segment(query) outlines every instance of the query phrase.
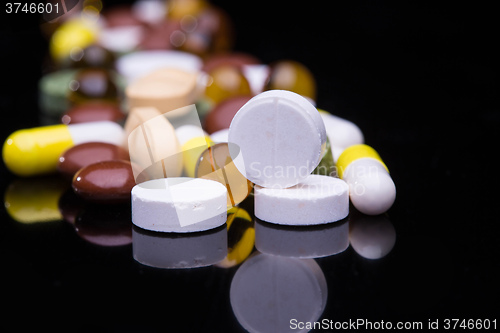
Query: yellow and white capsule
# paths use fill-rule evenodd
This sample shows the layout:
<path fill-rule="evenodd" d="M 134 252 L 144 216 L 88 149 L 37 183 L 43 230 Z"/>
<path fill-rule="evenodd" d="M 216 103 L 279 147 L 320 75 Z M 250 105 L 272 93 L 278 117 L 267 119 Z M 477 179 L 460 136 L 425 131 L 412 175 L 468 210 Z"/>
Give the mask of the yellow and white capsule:
<path fill-rule="evenodd" d="M 349 186 L 350 198 L 352 203 L 356 209 L 365 214 L 370 215 L 376 215 L 384 213 L 391 207 L 395 200 L 396 194 L 396 189 L 387 167 L 375 150 L 369 146 L 364 144 L 359 144 L 346 148 L 337 160 L 337 171 L 340 178 L 347 182 Z"/>
<path fill-rule="evenodd" d="M 59 158 L 64 151 L 73 146 L 79 144 L 92 141 L 109 143 L 117 145 L 121 145 L 124 140 L 124 131 L 118 124 L 110 121 L 101 121 L 70 125 L 54 125 L 28 129 L 19 130 L 11 134 L 6 140 L 3 146 L 2 155 L 5 164 L 9 170 L 19 176 L 31 176 L 44 174 L 55 172 Z"/>

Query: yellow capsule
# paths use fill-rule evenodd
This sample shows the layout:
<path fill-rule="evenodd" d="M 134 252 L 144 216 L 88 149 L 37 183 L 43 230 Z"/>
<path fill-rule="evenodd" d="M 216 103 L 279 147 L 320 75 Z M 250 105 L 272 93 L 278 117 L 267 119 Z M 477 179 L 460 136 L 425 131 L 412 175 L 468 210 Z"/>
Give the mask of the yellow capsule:
<path fill-rule="evenodd" d="M 69 131 L 66 125 L 55 125 L 50 126 L 16 131 L 8 137 L 4 144 L 2 153 L 4 162 L 10 171 L 20 176 L 28 176 L 47 173 L 56 170 L 57 162 L 60 155 L 67 149 L 74 145 Z"/>
<path fill-rule="evenodd" d="M 53 58 L 58 61 L 62 61 L 70 56 L 76 51 L 80 51 L 97 40 L 97 28 L 81 19 L 74 19 L 65 23 L 58 28 L 53 35 L 50 42 L 50 53 Z"/>
<path fill-rule="evenodd" d="M 54 125 L 16 131 L 7 138 L 3 146 L 2 155 L 5 164 L 10 171 L 20 176 L 31 176 L 44 174 L 55 172 L 57 168 L 58 159 L 64 151 L 76 144 L 93 141 L 104 142 L 120 145 L 123 143 L 123 130 L 117 123 L 107 121 L 68 125 Z"/>
<path fill-rule="evenodd" d="M 380 162 L 385 169 L 389 172 L 388 168 L 382 160 L 378 153 L 371 147 L 367 145 L 363 144 L 357 144 L 349 147 L 343 151 L 338 160 L 336 164 L 337 168 L 337 172 L 340 178 L 342 179 L 345 171 L 350 164 L 354 161 L 361 158 L 372 158 Z"/>

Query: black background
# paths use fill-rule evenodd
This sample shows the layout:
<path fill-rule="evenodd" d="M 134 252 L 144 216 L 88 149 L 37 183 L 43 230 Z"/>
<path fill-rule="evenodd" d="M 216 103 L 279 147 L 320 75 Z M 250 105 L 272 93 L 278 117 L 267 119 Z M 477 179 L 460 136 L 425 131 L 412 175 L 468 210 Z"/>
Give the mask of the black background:
<path fill-rule="evenodd" d="M 253 54 L 266 63 L 281 59 L 293 59 L 303 63 L 313 71 L 318 83 L 318 106 L 355 123 L 363 130 L 366 143 L 377 149 L 389 168 L 398 190 L 396 203 L 387 213 L 397 232 L 396 246 L 387 257 L 376 261 L 364 260 L 350 248 L 340 255 L 316 260 L 325 272 L 329 290 L 328 304 L 322 317 L 339 321 L 361 318 L 387 321 L 456 318 L 495 318 L 498 314 L 498 274 L 497 191 L 498 135 L 500 117 L 498 91 L 497 50 L 499 28 L 494 9 L 483 4 L 398 2 L 333 2 L 211 1 L 227 11 L 233 19 L 236 35 L 235 49 Z M 224 270 L 213 267 L 184 271 L 147 268 L 134 261 L 131 254 L 131 246 L 108 248 L 90 244 L 79 238 L 69 224 L 22 225 L 11 220 L 2 208 L 0 212 L 1 285 L 4 303 L 0 318 L 13 320 L 21 325 L 63 326 L 70 330 L 84 325 L 119 331 L 241 332 L 229 303 L 229 285 L 236 269 Z M 47 54 L 47 43 L 40 34 L 37 19 L 23 14 L 5 15 L 2 8 L 0 53 L 3 67 L 0 87 L 1 141 L 14 130 L 38 125 L 37 83 L 42 73 L 42 63 Z M 0 168 L 0 192 L 15 178 L 2 164 Z M 105 7 L 118 2 L 106 1 Z"/>

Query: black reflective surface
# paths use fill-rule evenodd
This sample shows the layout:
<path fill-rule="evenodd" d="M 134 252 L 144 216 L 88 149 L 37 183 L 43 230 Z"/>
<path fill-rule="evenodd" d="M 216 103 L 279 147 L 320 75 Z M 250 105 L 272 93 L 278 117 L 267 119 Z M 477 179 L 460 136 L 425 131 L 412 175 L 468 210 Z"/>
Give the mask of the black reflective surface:
<path fill-rule="evenodd" d="M 320 269 L 327 286 L 326 300 L 314 305 L 324 309 L 318 318 L 340 322 L 362 318 L 373 321 L 420 321 L 426 326 L 429 320 L 452 318 L 498 318 L 498 273 L 496 161 L 497 130 L 500 125 L 496 40 L 498 29 L 493 8 L 470 4 L 438 4 L 334 3 L 324 7 L 315 2 L 294 3 L 272 8 L 267 1 L 238 2 L 212 1 L 228 11 L 235 24 L 237 50 L 249 52 L 266 63 L 285 58 L 301 61 L 314 72 L 318 85 L 318 106 L 357 124 L 364 133 L 366 143 L 376 148 L 389 168 L 397 188 L 397 201 L 386 215 L 372 221 L 351 211 L 349 223 L 351 238 L 349 248 L 338 254 L 315 259 L 283 259 L 289 262 L 313 261 Z M 245 263 L 231 267 L 212 266 L 188 269 L 160 269 L 141 264 L 133 258 L 132 229 L 130 223 L 112 224 L 110 218 L 126 219 L 129 212 L 108 210 L 102 212 L 82 207 L 68 213 L 71 223 L 50 215 L 47 222 L 21 223 L 12 219 L 4 208 L 0 210 L 1 285 L 6 309 L 2 311 L 2 323 L 41 328 L 90 329 L 110 331 L 215 332 L 243 332 L 240 315 L 245 307 L 238 308 L 236 316 L 231 299 L 232 281 Z M 43 71 L 47 46 L 33 17 L 7 15 L 2 13 L 1 55 L 4 68 L 0 96 L 2 141 L 15 129 L 38 126 L 37 83 Z M 0 164 L 0 191 L 4 197 L 8 187 L 17 179 Z M 299 288 L 294 280 L 287 284 L 275 288 Z M 108 224 L 94 225 L 103 213 Z M 382 259 L 366 259 L 377 254 L 378 243 Z M 379 237 L 371 241 L 367 234 Z M 274 267 L 283 267 L 283 260 Z"/>

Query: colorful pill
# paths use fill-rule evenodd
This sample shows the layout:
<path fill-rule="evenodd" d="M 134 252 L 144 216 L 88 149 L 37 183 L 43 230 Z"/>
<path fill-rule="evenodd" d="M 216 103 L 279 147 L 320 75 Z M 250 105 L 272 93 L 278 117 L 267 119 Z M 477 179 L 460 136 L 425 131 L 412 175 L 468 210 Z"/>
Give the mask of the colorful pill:
<path fill-rule="evenodd" d="M 119 125 L 113 122 L 105 121 L 70 125 L 56 125 L 20 130 L 16 131 L 7 138 L 4 144 L 2 153 L 4 162 L 10 171 L 20 176 L 30 176 L 55 172 L 57 168 L 58 159 L 64 151 L 71 147 L 82 143 L 95 141 L 98 142 L 105 142 L 117 145 L 121 145 L 124 140 L 124 131 Z"/>
<path fill-rule="evenodd" d="M 269 80 L 266 85 L 265 90 L 274 90 L 272 89 L 286 90 L 294 92 L 310 99 L 314 101 L 316 98 L 316 83 L 314 77 L 307 67 L 300 63 L 295 61 L 286 60 L 282 60 L 271 65 L 271 72 Z"/>
<path fill-rule="evenodd" d="M 391 207 L 395 200 L 396 194 L 396 190 L 395 185 L 389 173 L 388 169 L 376 151 L 368 145 L 361 144 L 349 147 L 343 151 L 337 162 L 337 171 L 339 176 L 349 184 L 351 201 L 356 209 L 365 214 L 370 215 L 376 215 L 384 213 Z"/>
<path fill-rule="evenodd" d="M 57 168 L 60 173 L 68 177 L 71 177 L 82 168 L 88 165 L 99 162 L 113 160 L 129 160 L 129 155 L 126 150 L 119 146 L 107 143 L 97 142 L 89 142 L 74 146 L 63 153 L 59 159 Z"/>
<path fill-rule="evenodd" d="M 266 187 L 284 188 L 294 186 L 311 174 L 319 163 L 325 152 L 326 146 L 326 132 L 322 119 L 315 107 L 303 97 L 293 92 L 281 90 L 270 90 L 262 93 L 254 97 L 241 108 L 234 117 L 231 123 L 229 133 L 229 142 L 238 145 L 242 154 L 232 157 L 237 168 L 245 177 L 255 184 Z"/>
<path fill-rule="evenodd" d="M 229 128 L 232 120 L 240 108 L 250 100 L 252 96 L 249 95 L 245 96 L 238 96 L 227 99 L 216 105 L 209 113 L 204 120 L 204 129 L 210 134 L 220 130 Z"/>
<path fill-rule="evenodd" d="M 183 125 L 176 129 L 176 132 L 181 148 L 185 174 L 189 177 L 194 178 L 196 173 L 196 167 L 201 154 L 209 147 L 213 145 L 213 142 L 206 132 L 203 131 L 200 127 L 193 125 Z"/>
<path fill-rule="evenodd" d="M 57 61 L 61 61 L 71 56 L 71 55 L 75 50 L 81 50 L 96 41 L 97 35 L 97 24 L 93 24 L 83 19 L 72 19 L 61 25 L 54 33 L 51 38 L 49 47 L 52 58 Z"/>
<path fill-rule="evenodd" d="M 217 67 L 207 74 L 211 77 L 205 91 L 205 95 L 208 100 L 215 104 L 219 103 L 226 99 L 236 96 L 243 95 L 248 95 L 252 94 L 248 80 L 246 79 L 241 70 L 236 67 L 225 65 Z"/>
<path fill-rule="evenodd" d="M 167 68 L 165 69 L 157 70 L 139 79 L 128 85 L 125 91 L 128 101 L 129 108 L 144 107 L 155 107 L 163 114 L 168 112 L 167 117 L 179 117 L 185 115 L 189 108 L 182 108 L 193 103 L 197 99 L 198 91 L 197 82 L 198 78 L 197 74 L 173 68 Z"/>
<path fill-rule="evenodd" d="M 117 122 L 122 121 L 125 117 L 116 103 L 97 101 L 89 101 L 76 106 L 75 106 L 70 109 L 62 116 L 61 121 L 64 124 L 71 124 L 101 121 L 113 121 Z"/>
<path fill-rule="evenodd" d="M 92 163 L 83 168 L 76 173 L 73 179 L 72 186 L 76 194 L 89 201 L 100 203 L 123 203 L 130 202 L 130 193 L 135 184 L 134 177 L 130 161 L 116 160 Z"/>
<path fill-rule="evenodd" d="M 174 128 L 166 117 L 153 108 L 133 108 L 125 125 L 125 131 L 130 133 L 128 136 L 128 144 L 130 159 L 133 164 L 133 169 L 135 178 L 138 183 L 145 180 L 170 177 L 177 177 L 181 175 L 183 169 L 182 160 L 182 156 L 179 143 Z"/>
<path fill-rule="evenodd" d="M 226 143 L 219 143 L 206 149 L 200 156 L 196 166 L 196 170 L 195 174 L 196 178 L 202 178 L 216 181 L 227 187 L 228 192 L 227 205 L 228 209 L 237 205 L 243 201 L 250 193 L 252 189 L 252 183 L 245 178 L 239 171 L 233 163 L 230 152 L 231 149 L 239 149 L 235 145 Z"/>

